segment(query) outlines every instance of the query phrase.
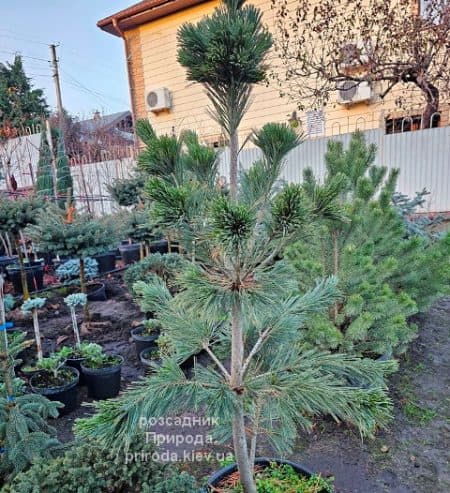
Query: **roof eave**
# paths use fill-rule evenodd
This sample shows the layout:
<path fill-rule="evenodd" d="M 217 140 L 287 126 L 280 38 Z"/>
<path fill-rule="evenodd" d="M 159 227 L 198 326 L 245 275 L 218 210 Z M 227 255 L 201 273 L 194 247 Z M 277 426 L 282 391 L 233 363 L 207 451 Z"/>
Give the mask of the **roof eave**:
<path fill-rule="evenodd" d="M 137 27 L 141 25 L 164 17 L 190 7 L 203 3 L 209 0 L 151 0 L 147 2 L 142 2 L 103 19 L 97 22 L 97 26 L 106 32 L 119 37 L 123 37 L 123 32 Z"/>

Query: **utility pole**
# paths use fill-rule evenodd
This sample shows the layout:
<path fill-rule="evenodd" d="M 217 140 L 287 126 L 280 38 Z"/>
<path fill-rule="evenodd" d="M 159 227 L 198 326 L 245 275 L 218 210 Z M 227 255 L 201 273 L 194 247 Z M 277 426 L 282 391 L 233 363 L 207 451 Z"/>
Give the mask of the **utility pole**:
<path fill-rule="evenodd" d="M 53 69 L 53 79 L 55 84 L 57 108 L 58 118 L 60 137 L 63 143 L 63 147 L 65 148 L 64 143 L 63 120 L 63 110 L 60 81 L 58 65 L 58 61 L 56 53 L 56 49 L 57 45 L 51 43 L 50 47 L 51 55 L 51 62 Z"/>
<path fill-rule="evenodd" d="M 56 93 L 57 108 L 59 120 L 61 122 L 63 111 L 60 82 L 59 78 L 58 61 L 56 54 L 56 45 L 51 43 L 50 48 L 52 60 L 51 61 L 53 69 L 53 77 L 55 85 Z"/>

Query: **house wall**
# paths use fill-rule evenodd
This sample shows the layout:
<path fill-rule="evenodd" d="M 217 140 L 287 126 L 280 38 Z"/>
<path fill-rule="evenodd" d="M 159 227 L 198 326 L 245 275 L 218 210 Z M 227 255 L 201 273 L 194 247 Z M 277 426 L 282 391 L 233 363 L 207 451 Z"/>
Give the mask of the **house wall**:
<path fill-rule="evenodd" d="M 209 102 L 200 84 L 192 83 L 186 80 L 184 68 L 177 63 L 177 32 L 182 23 L 199 21 L 204 15 L 210 14 L 219 3 L 215 0 L 182 11 L 139 27 L 125 33 L 130 69 L 130 81 L 134 114 L 136 118 L 148 118 L 159 133 L 178 133 L 185 129 L 195 129 L 206 143 L 220 140 L 220 129 L 208 113 Z M 396 92 L 392 93 L 384 102 L 376 102 L 372 104 L 362 103 L 348 107 L 344 107 L 332 101 L 325 111 L 325 135 L 335 135 L 353 131 L 358 128 L 366 130 L 383 127 L 384 115 L 395 113 L 402 117 L 402 113 L 395 109 Z M 261 84 L 255 88 L 251 106 L 241 125 L 240 133 L 242 140 L 254 129 L 269 121 L 286 122 L 296 107 L 296 103 L 281 97 L 274 81 L 267 86 Z M 171 91 L 173 105 L 172 110 L 155 114 L 147 110 L 145 98 L 148 91 L 165 86 Z M 271 6 L 271 0 L 252 0 L 263 12 L 263 20 L 274 33 L 275 16 Z M 272 52 L 269 58 L 269 66 L 277 68 L 278 61 L 276 54 Z M 305 113 L 297 112 L 304 130 L 306 127 Z M 412 90 L 411 95 L 412 100 L 418 99 L 419 92 Z M 443 122 L 449 120 L 446 113 L 442 118 Z"/>

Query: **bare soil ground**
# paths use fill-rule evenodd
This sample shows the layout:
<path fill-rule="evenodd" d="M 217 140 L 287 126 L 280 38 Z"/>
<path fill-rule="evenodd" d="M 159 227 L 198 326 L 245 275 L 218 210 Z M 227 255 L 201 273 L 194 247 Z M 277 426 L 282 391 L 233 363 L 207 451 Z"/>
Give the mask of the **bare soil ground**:
<path fill-rule="evenodd" d="M 450 493 L 450 394 L 450 297 L 436 303 L 430 311 L 417 319 L 420 329 L 419 336 L 408 353 L 400 362 L 400 371 L 392 378 L 391 387 L 395 405 L 395 417 L 388 431 L 380 431 L 374 439 L 362 441 L 355 431 L 326 420 L 319 422 L 311 434 L 300 433 L 297 441 L 296 452 L 290 457 L 327 476 L 333 474 L 338 493 Z M 133 344 L 130 340 L 130 331 L 134 324 L 143 318 L 124 285 L 120 274 L 107 276 L 106 283 L 109 300 L 89 304 L 95 320 L 109 322 L 106 327 L 95 329 L 84 335 L 84 339 L 102 344 L 107 351 L 124 356 L 123 387 L 146 372 L 138 363 Z M 62 295 L 55 294 L 40 317 L 45 349 L 51 351 L 64 336 L 68 337 L 60 344 L 72 344 L 72 332 L 68 310 L 62 301 Z M 67 441 L 73 438 L 72 428 L 74 420 L 91 412 L 83 403 L 76 411 L 56 420 L 55 424 L 61 441 Z M 16 312 L 16 327 L 26 329 L 32 337 L 31 321 Z M 194 472 L 201 475 L 209 473 L 217 466 L 211 463 L 199 465 Z M 85 389 L 80 387 L 80 403 L 88 402 Z"/>
<path fill-rule="evenodd" d="M 437 302 L 427 314 L 422 315 L 417 319 L 420 329 L 418 338 L 400 364 L 400 371 L 392 378 L 391 387 L 395 405 L 395 417 L 388 430 L 380 432 L 373 440 L 362 441 L 356 433 L 344 427 L 338 428 L 328 423 L 321 423 L 313 434 L 299 436 L 297 452 L 291 457 L 326 475 L 334 475 L 336 488 L 341 493 L 450 493 L 450 298 Z"/>

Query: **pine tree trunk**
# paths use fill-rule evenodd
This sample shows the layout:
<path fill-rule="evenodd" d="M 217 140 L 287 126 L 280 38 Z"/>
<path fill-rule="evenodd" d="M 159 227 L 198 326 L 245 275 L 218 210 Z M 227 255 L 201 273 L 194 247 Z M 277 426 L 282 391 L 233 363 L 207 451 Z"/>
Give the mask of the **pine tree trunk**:
<path fill-rule="evenodd" d="M 236 129 L 230 137 L 230 195 L 232 200 L 236 200 L 237 196 L 238 168 L 238 162 L 239 142 L 237 130 Z"/>
<path fill-rule="evenodd" d="M 242 399 L 240 398 L 234 413 L 232 424 L 233 436 L 233 443 L 236 460 L 240 476 L 240 480 L 243 487 L 244 493 L 257 493 L 256 487 L 253 476 L 253 464 L 250 463 L 245 430 L 244 412 Z"/>
<path fill-rule="evenodd" d="M 15 246 L 17 251 L 19 263 L 20 272 L 21 280 L 23 295 L 23 299 L 24 301 L 29 299 L 30 297 L 27 281 L 27 277 L 26 272 L 24 266 L 23 254 L 21 250 L 19 242 L 17 238 L 15 238 Z"/>
<path fill-rule="evenodd" d="M 339 266 L 339 261 L 338 238 L 338 233 L 337 231 L 333 231 L 332 235 L 333 247 L 333 272 L 335 276 L 338 276 Z M 338 304 L 337 300 L 334 304 L 333 310 L 333 314 L 334 320 L 335 321 L 338 315 Z"/>
<path fill-rule="evenodd" d="M 236 407 L 232 421 L 233 441 L 234 451 L 242 485 L 245 493 L 256 493 L 256 486 L 253 477 L 253 464 L 250 463 L 245 427 L 243 388 L 242 388 L 244 345 L 241 321 L 241 316 L 240 301 L 236 300 L 232 309 L 232 343 L 231 366 L 231 379 L 230 384 L 233 390 L 237 395 L 237 402 Z"/>

